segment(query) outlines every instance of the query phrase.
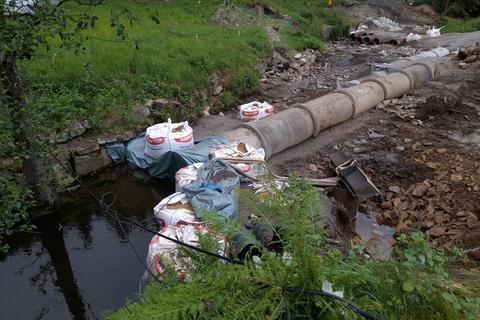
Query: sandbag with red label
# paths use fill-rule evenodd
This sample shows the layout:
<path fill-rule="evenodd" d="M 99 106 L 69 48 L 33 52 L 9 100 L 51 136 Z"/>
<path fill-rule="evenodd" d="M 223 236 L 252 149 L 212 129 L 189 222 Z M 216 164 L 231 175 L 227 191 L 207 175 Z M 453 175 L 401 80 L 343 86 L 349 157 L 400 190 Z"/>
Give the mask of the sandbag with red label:
<path fill-rule="evenodd" d="M 193 129 L 189 126 L 187 121 L 179 123 L 172 123 L 170 118 L 166 123 L 157 124 L 147 128 L 145 137 L 146 141 L 144 153 L 153 158 L 159 158 L 165 152 L 188 148 L 194 144 L 193 133 Z"/>
<path fill-rule="evenodd" d="M 240 106 L 240 118 L 243 120 L 256 120 L 264 118 L 269 116 L 273 114 L 273 106 L 272 106 L 266 102 L 261 103 L 257 101 L 255 101 Z"/>
<path fill-rule="evenodd" d="M 177 276 L 179 281 L 187 281 L 189 277 L 187 272 L 191 264 L 191 259 L 177 249 L 181 246 L 174 242 L 164 238 L 159 235 L 155 235 L 150 242 L 146 263 L 149 271 L 153 275 L 159 280 L 163 280 L 171 273 Z M 208 233 L 208 229 L 202 225 L 187 225 L 179 227 L 169 226 L 164 227 L 159 233 L 192 246 L 198 246 L 199 235 Z M 218 238 L 219 250 L 218 254 L 225 255 L 227 251 L 227 246 L 224 238 L 221 236 Z"/>
<path fill-rule="evenodd" d="M 162 227 L 167 226 L 178 226 L 192 224 L 200 224 L 201 222 L 195 217 L 194 211 L 185 194 L 183 193 L 177 192 L 165 198 L 158 204 L 154 208 L 154 213 L 155 217 L 159 223 Z"/>

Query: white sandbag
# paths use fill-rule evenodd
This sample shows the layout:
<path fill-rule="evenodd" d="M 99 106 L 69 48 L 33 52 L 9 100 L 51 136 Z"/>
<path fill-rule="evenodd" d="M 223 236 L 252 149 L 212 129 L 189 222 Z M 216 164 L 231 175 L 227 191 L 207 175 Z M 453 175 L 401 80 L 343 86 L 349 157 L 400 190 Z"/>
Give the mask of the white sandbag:
<path fill-rule="evenodd" d="M 239 111 L 240 109 L 240 118 L 243 120 L 256 120 L 264 118 L 273 114 L 273 106 L 272 106 L 266 102 L 261 103 L 257 101 L 253 101 L 255 102 L 248 103 L 240 106 Z"/>
<path fill-rule="evenodd" d="M 176 184 L 175 183 L 176 192 L 182 192 L 184 186 L 189 184 L 196 180 L 198 171 L 204 164 L 202 163 L 195 163 L 193 164 L 185 167 L 178 170 L 175 176 Z"/>
<path fill-rule="evenodd" d="M 200 224 L 201 222 L 195 217 L 194 211 L 185 194 L 183 193 L 177 192 L 165 198 L 158 204 L 154 208 L 154 213 L 155 217 L 161 226 L 176 226 L 192 224 Z"/>
<path fill-rule="evenodd" d="M 179 253 L 179 245 L 176 243 L 161 237 L 160 235 L 155 235 L 150 242 L 146 261 L 148 270 L 159 280 L 164 280 L 166 276 L 166 271 L 174 271 L 177 275 L 179 281 L 188 281 L 188 277 L 187 270 L 191 263 L 191 259 Z M 198 246 L 198 235 L 208 233 L 208 229 L 202 225 L 188 225 L 180 227 L 168 226 L 164 227 L 159 233 L 193 246 Z M 224 255 L 227 251 L 226 240 L 222 237 L 218 239 L 219 247 L 219 254 Z"/>
<path fill-rule="evenodd" d="M 193 133 L 193 129 L 189 126 L 187 121 L 179 123 L 171 123 L 171 118 L 165 123 L 157 124 L 147 128 L 145 137 L 146 141 L 145 149 L 144 153 L 153 158 L 158 158 L 166 152 L 173 151 L 190 147 L 194 144 Z"/>
<path fill-rule="evenodd" d="M 429 28 L 426 33 L 428 37 L 440 37 L 441 35 L 441 29 L 445 28 L 443 27 L 437 29 L 434 25 L 433 27 Z"/>
<path fill-rule="evenodd" d="M 171 127 L 169 136 L 170 150 L 173 151 L 181 149 L 189 148 L 194 144 L 193 135 L 193 129 L 189 126 L 187 121 L 179 123 L 171 124 Z"/>
<path fill-rule="evenodd" d="M 150 242 L 146 261 L 148 270 L 159 280 L 164 280 L 166 275 L 166 270 L 174 270 L 177 274 L 180 281 L 185 280 L 186 276 L 185 270 L 189 263 L 189 258 L 180 257 L 178 251 L 178 244 L 172 241 L 165 239 L 158 235 L 155 235 Z M 196 247 L 198 238 L 192 228 L 180 228 L 172 226 L 166 226 L 159 232 L 163 235 L 176 239 Z"/>
<path fill-rule="evenodd" d="M 161 123 L 147 128 L 146 133 L 146 142 L 145 149 L 144 153 L 149 156 L 153 158 L 158 158 L 164 153 L 170 150 L 169 141 L 168 143 L 169 123 Z"/>
<path fill-rule="evenodd" d="M 406 42 L 416 41 L 421 39 L 422 37 L 422 36 L 418 34 L 410 33 L 406 38 Z"/>
<path fill-rule="evenodd" d="M 263 148 L 256 149 L 244 143 L 236 141 L 230 144 L 218 146 L 213 148 L 210 152 L 209 157 L 210 159 L 217 158 L 246 158 L 254 160 L 265 160 L 265 152 Z M 265 173 L 264 165 L 260 163 L 258 164 L 236 162 L 230 161 L 232 165 L 242 172 L 250 176 L 256 177 L 261 175 Z"/>

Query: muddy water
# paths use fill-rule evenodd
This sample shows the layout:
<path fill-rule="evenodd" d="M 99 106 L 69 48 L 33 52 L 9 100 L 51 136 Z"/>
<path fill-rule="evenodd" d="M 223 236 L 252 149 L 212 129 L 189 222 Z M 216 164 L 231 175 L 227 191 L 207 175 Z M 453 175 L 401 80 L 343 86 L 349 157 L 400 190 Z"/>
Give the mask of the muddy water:
<path fill-rule="evenodd" d="M 75 201 L 62 207 L 58 213 L 45 216 L 35 221 L 37 229 L 35 234 L 26 234 L 16 233 L 10 241 L 11 251 L 5 256 L 0 256 L 0 280 L 2 291 L 0 302 L 0 319 L 99 319 L 104 311 L 121 307 L 127 299 L 135 299 L 139 290 L 139 281 L 145 269 L 135 256 L 125 236 L 114 219 L 103 214 L 96 202 L 80 191 L 74 192 Z M 173 192 L 171 185 L 165 182 L 138 179 L 131 173 L 110 172 L 97 179 L 86 182 L 97 195 L 112 190 L 118 197 L 114 208 L 136 220 L 157 229 L 155 222 L 151 219 L 153 206 L 163 197 Z M 134 228 L 127 228 L 128 237 L 142 259 L 146 256 L 147 246 L 152 235 Z"/>

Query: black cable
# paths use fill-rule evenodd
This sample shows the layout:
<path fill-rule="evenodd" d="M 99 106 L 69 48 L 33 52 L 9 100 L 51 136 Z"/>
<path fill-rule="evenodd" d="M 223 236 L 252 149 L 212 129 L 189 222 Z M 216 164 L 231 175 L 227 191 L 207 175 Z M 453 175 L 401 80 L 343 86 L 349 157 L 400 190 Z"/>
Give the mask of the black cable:
<path fill-rule="evenodd" d="M 294 293 L 302 294 L 315 295 L 322 296 L 334 299 L 340 301 L 346 305 L 351 311 L 358 314 L 364 318 L 368 320 L 380 320 L 383 319 L 375 315 L 369 313 L 363 310 L 359 307 L 353 303 L 348 300 L 331 293 L 323 291 L 295 288 L 284 288 L 283 290 L 287 292 Z"/>
<path fill-rule="evenodd" d="M 157 235 L 165 239 L 185 247 L 195 251 L 197 251 L 224 261 L 234 264 L 238 265 L 242 265 L 245 263 L 242 261 L 233 259 L 213 252 L 200 248 L 170 237 L 164 235 L 146 227 L 127 217 L 119 214 L 120 217 L 129 223 L 136 226 L 141 229 L 155 235 Z"/>
<path fill-rule="evenodd" d="M 148 268 L 148 267 L 145 262 L 140 256 L 138 252 L 135 247 L 131 241 L 129 236 L 128 235 L 128 234 L 123 227 L 121 220 L 118 218 L 118 214 L 117 211 L 113 210 L 115 217 L 116 220 L 119 225 L 122 232 L 132 250 L 137 258 L 138 262 L 139 260 L 143 266 L 148 273 L 160 284 L 163 282 Z M 107 209 L 110 210 L 112 209 Z"/>

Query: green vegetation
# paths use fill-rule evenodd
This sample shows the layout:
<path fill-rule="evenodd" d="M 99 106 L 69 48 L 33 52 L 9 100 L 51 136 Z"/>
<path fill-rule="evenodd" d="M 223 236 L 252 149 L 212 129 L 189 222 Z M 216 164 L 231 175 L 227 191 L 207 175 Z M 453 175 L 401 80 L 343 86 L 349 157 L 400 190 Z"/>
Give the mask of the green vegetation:
<path fill-rule="evenodd" d="M 284 191 L 275 193 L 262 202 L 251 200 L 255 197 L 248 193 L 240 196 L 241 205 L 264 220 L 276 225 L 285 251 L 283 257 L 264 250 L 260 263 L 248 262 L 243 266 L 223 263 L 203 255 L 189 255 L 192 259 L 191 269 L 187 271 L 193 279 L 186 283 L 178 283 L 174 274 L 162 284 L 151 283 L 138 303 L 130 302 L 122 309 L 105 317 L 110 320 L 135 319 L 293 319 L 297 318 L 314 319 L 360 319 L 359 315 L 354 314 L 341 302 L 318 296 L 303 295 L 285 292 L 284 288 L 320 289 L 325 281 L 332 282 L 334 291 L 343 291 L 345 297 L 366 311 L 388 319 L 477 319 L 480 315 L 480 290 L 477 271 L 464 275 L 463 280 L 455 279 L 447 271 L 453 257 L 442 250 L 432 250 L 422 232 L 398 237 L 395 255 L 391 261 L 383 262 L 363 257 L 356 249 L 346 255 L 325 245 L 321 219 L 323 209 L 319 205 L 318 192 L 301 180 L 293 179 Z M 220 227 L 218 223 L 213 223 L 212 228 L 228 235 L 237 227 L 232 225 Z M 200 241 L 203 247 L 214 251 L 213 241 Z"/>
<path fill-rule="evenodd" d="M 88 118 L 95 128 L 106 129 L 128 125 L 131 109 L 135 104 L 144 103 L 146 99 L 159 97 L 176 98 L 183 104 L 194 108 L 186 113 L 199 111 L 203 103 L 195 94 L 200 91 L 212 89 L 214 73 L 229 78 L 227 89 L 234 95 L 247 94 L 258 88 L 258 76 L 254 66 L 268 56 L 270 49 L 265 35 L 259 27 L 243 29 L 224 28 L 211 24 L 211 18 L 222 1 L 193 2 L 185 0 L 166 2 L 147 1 L 142 4 L 131 1 L 111 0 L 98 7 L 71 6 L 70 10 L 77 10 L 98 17 L 95 27 L 87 33 L 83 51 L 77 53 L 58 48 L 56 39 L 51 40 L 51 51 L 37 51 L 32 60 L 24 63 L 22 69 L 31 87 L 31 103 L 43 126 L 52 127 L 65 126 L 72 118 Z M 114 29 L 110 28 L 110 11 L 128 9 L 138 22 L 124 27 L 127 39 L 119 39 Z"/>
<path fill-rule="evenodd" d="M 29 207 L 33 205 L 32 195 L 21 175 L 16 175 L 10 178 L 2 177 L 0 174 L 0 217 L 0 253 L 6 252 L 8 250 L 8 246 L 3 241 L 6 237 L 16 230 L 23 231 L 30 231 L 33 227 L 28 224 L 29 217 L 28 212 Z"/>
<path fill-rule="evenodd" d="M 414 5 L 428 4 L 432 6 L 439 14 L 459 18 L 463 18 L 470 17 L 472 18 L 480 16 L 480 0 L 414 0 Z"/>
<path fill-rule="evenodd" d="M 472 32 L 480 30 L 480 0 L 414 0 L 415 5 L 428 4 L 432 6 L 442 17 L 440 25 L 445 27 L 442 31 L 443 33 L 462 32 Z"/>
<path fill-rule="evenodd" d="M 298 50 L 309 48 L 320 49 L 322 45 L 322 28 L 324 24 L 334 24 L 334 35 L 339 36 L 347 31 L 346 21 L 334 10 L 321 7 L 317 1 L 264 1 L 279 13 L 285 13 L 292 17 L 288 21 L 281 18 L 256 18 L 254 12 L 246 10 L 250 1 L 239 1 L 231 4 L 254 21 L 243 26 L 223 27 L 212 23 L 212 17 L 224 1 L 219 0 L 195 2 L 184 0 L 165 2 L 151 1 L 111 0 L 100 6 L 90 7 L 70 5 L 68 9 L 98 17 L 95 27 L 87 32 L 83 50 L 74 52 L 60 48 L 58 39 L 51 39 L 49 51 L 37 50 L 32 59 L 23 63 L 21 68 L 31 88 L 30 97 L 32 112 L 40 128 L 58 129 L 66 126 L 74 118 L 87 118 L 96 129 L 120 131 L 134 124 L 131 114 L 132 107 L 148 99 L 162 97 L 177 99 L 185 106 L 180 113 L 168 109 L 160 118 L 175 117 L 195 119 L 207 102 L 203 101 L 199 92 L 209 93 L 213 90 L 215 73 L 224 81 L 225 92 L 212 104 L 233 106 L 236 97 L 249 94 L 258 89 L 260 75 L 255 66 L 269 57 L 271 50 L 263 25 L 267 23 L 280 25 L 289 45 Z M 126 8 L 136 20 L 132 25 L 125 24 L 126 39 L 118 39 L 115 29 L 110 28 L 110 15 L 112 10 L 121 11 Z"/>
<path fill-rule="evenodd" d="M 471 32 L 480 31 L 480 18 L 464 19 L 458 19 L 446 17 L 443 17 L 439 25 L 446 27 L 441 32 L 446 33 L 461 32 L 459 33 L 467 32 Z"/>
<path fill-rule="evenodd" d="M 276 22 L 277 26 L 282 29 L 282 32 L 289 46 L 297 50 L 303 50 L 308 48 L 317 49 L 321 49 L 323 45 L 323 29 L 325 25 L 330 25 L 333 27 L 332 32 L 332 38 L 338 39 L 348 35 L 349 23 L 335 8 L 327 8 L 324 1 L 311 1 L 307 0 L 299 1 L 263 0 L 259 1 L 253 0 L 239 0 L 246 5 L 259 4 L 265 5 L 268 8 L 273 10 L 271 16 L 275 17 L 275 15 L 279 16 L 286 15 L 284 18 Z M 343 5 L 343 1 L 334 1 L 337 6 Z"/>

